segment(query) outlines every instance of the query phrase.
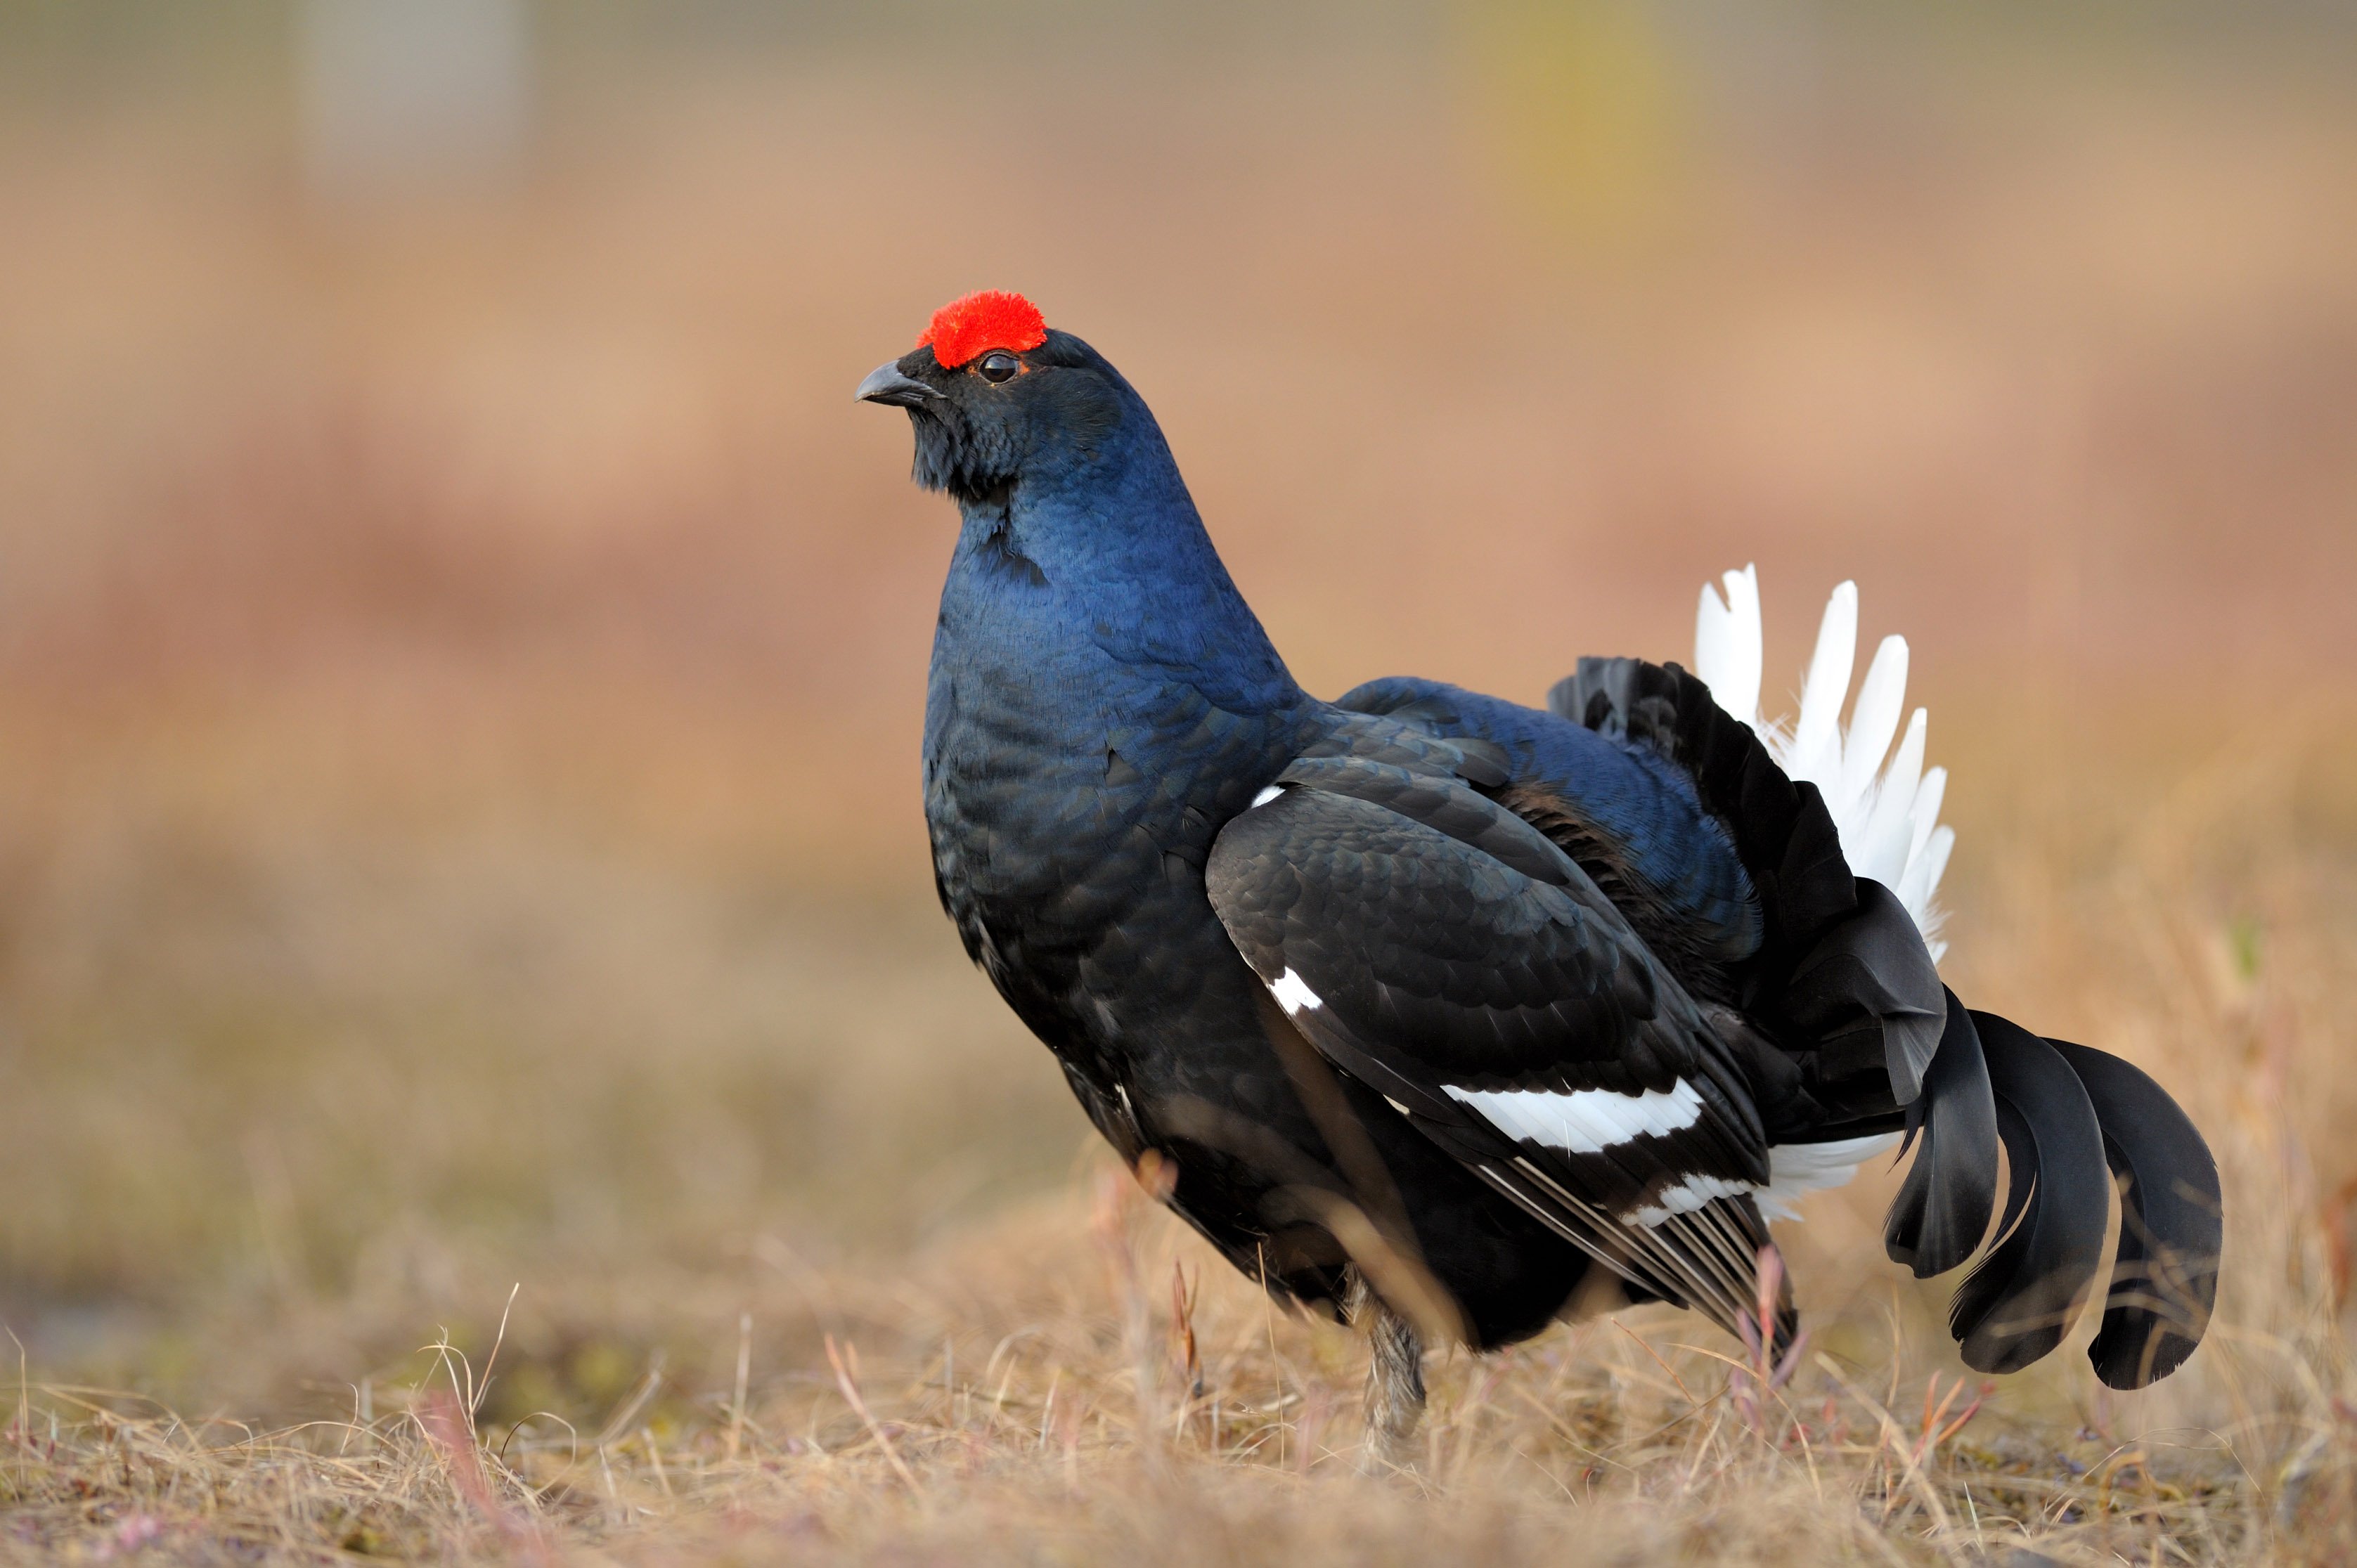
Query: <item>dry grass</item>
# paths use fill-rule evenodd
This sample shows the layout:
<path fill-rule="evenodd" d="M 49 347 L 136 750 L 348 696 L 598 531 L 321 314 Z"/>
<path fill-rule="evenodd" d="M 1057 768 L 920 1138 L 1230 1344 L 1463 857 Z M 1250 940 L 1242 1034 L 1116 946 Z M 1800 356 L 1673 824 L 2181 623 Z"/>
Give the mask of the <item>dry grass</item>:
<path fill-rule="evenodd" d="M 2342 601 L 2357 560 L 2357 211 L 2330 49 L 2058 54 L 2043 36 L 1926 55 L 1898 27 L 1828 23 L 1807 70 L 1735 82 L 1626 5 L 1590 7 L 1595 36 L 1529 32 L 1547 8 L 1483 4 L 1394 16 L 1338 54 L 1315 19 L 1129 54 L 1157 15 L 924 48 L 896 38 L 609 59 L 559 37 L 533 179 L 496 202 L 322 210 L 303 199 L 254 39 L 103 70 L 0 47 L 45 84 L 0 113 L 0 1559 L 566 1561 L 1943 1563 L 2031 1544 L 2064 1563 L 2326 1563 L 2357 1552 L 2357 1380 L 2349 1361 L 2357 968 L 2357 635 Z M 1756 555 L 1769 584 L 1772 669 L 1792 668 L 1824 586 L 1857 573 L 1872 635 L 1908 631 L 1958 828 L 1949 974 L 1967 998 L 2143 1062 L 2187 1101 L 2220 1152 L 2232 1211 L 2221 1322 L 2187 1370 L 2147 1396 L 2104 1394 L 2073 1346 L 1984 1396 L 1939 1330 L 1943 1302 L 1879 1259 L 1887 1172 L 1820 1201 L 1787 1239 L 1813 1353 L 1764 1402 L 1716 1335 L 1666 1312 L 1558 1329 L 1501 1358 L 1438 1361 L 1425 1456 L 1412 1475 L 1359 1476 L 1355 1339 L 1277 1313 L 1107 1168 L 1050 1065 L 963 963 L 928 898 L 910 757 L 945 519 L 904 485 L 905 435 L 844 394 L 942 296 L 980 282 L 1021 284 L 1112 351 L 1154 396 L 1237 574 L 1318 690 L 1403 668 L 1534 693 L 1581 650 L 1679 652 L 1698 580 Z M 1053 37 L 1059 90 L 942 136 L 877 102 L 966 102 L 977 63 L 1026 62 Z M 1015 188 L 1054 223 L 910 228 L 951 190 Z M 1405 301 L 1440 303 L 1412 356 L 1364 326 Z M 1555 113 L 1599 57 L 1648 91 Z"/>

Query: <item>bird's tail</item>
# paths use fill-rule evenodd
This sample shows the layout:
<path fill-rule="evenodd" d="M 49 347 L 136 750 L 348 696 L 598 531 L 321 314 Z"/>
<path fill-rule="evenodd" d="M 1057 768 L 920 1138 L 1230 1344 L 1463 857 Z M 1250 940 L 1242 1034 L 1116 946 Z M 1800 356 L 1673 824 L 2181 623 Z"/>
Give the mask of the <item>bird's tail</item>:
<path fill-rule="evenodd" d="M 1853 664 L 1857 596 L 1844 584 L 1829 605 L 1797 722 L 1790 732 L 1759 718 L 1760 622 L 1755 579 L 1749 571 L 1727 575 L 1726 601 L 1706 588 L 1697 629 L 1697 676 L 1633 660 L 1587 660 L 1549 694 L 1555 713 L 1654 752 L 1688 775 L 1705 809 L 1723 823 L 1760 890 L 1765 934 L 1754 968 L 1755 1013 L 1781 1046 L 1753 1052 L 1763 1120 L 1819 1118 L 1810 1137 L 1836 1142 L 1904 1125 L 1917 1154 L 1885 1227 L 1889 1254 L 1924 1278 L 1964 1266 L 1997 1223 L 1987 1251 L 1956 1292 L 1950 1321 L 1966 1363 L 1985 1371 L 2018 1370 L 2059 1345 L 2101 1269 L 2111 1189 L 2123 1193 L 2123 1225 L 2093 1361 L 2106 1384 L 2139 1388 L 2179 1366 L 2204 1333 L 2214 1300 L 2222 1213 L 2214 1161 L 2185 1113 L 2146 1074 L 2103 1052 L 2041 1038 L 1997 1016 L 1966 1010 L 1937 976 L 1932 897 L 1954 835 L 1936 824 L 1943 775 L 1921 772 L 1921 714 L 1887 769 L 1883 766 L 1903 695 L 1905 648 L 1887 641 L 1846 730 L 1838 722 Z M 2000 1209 L 1998 1145 L 2008 1171 Z"/>
<path fill-rule="evenodd" d="M 1966 1364 L 1985 1372 L 2018 1371 L 2053 1349 L 2068 1331 L 2100 1270 L 2113 1182 L 2122 1196 L 2122 1221 L 2101 1329 L 2088 1352 L 2100 1379 L 2112 1388 L 2139 1389 L 2177 1369 L 2199 1343 L 2214 1305 L 2223 1209 L 2216 1168 L 2207 1145 L 2182 1110 L 2146 1073 L 2104 1051 L 2040 1037 L 1994 1014 L 1966 1011 L 1950 993 L 1947 1025 L 1910 1122 L 1921 1146 L 1889 1216 L 1885 1240 L 1890 1255 L 1923 1278 L 1961 1265 L 1979 1243 L 1996 1209 L 1996 1144 L 2002 1139 L 2008 1161 L 2007 1189 L 1993 1243 L 1954 1294 L 1949 1322 Z"/>
<path fill-rule="evenodd" d="M 1983 1371 L 2014 1371 L 2053 1349 L 2068 1328 L 2101 1266 L 2112 1183 L 2122 1194 L 2122 1222 L 2102 1326 L 2089 1352 L 2101 1379 L 2115 1388 L 2139 1388 L 2176 1369 L 2197 1345 L 2213 1306 L 2222 1221 L 2215 1162 L 2188 1117 L 2147 1074 L 2099 1050 L 2041 1038 L 1996 1015 L 1968 1012 L 1949 991 L 1943 1020 L 1929 964 L 1942 954 L 1934 895 L 1954 838 L 1938 821 L 1946 774 L 1923 768 L 1925 714 L 1916 709 L 1895 752 L 1909 660 L 1903 639 L 1883 639 L 1845 727 L 1840 719 L 1857 659 L 1857 593 L 1846 581 L 1830 596 L 1794 720 L 1788 727 L 1761 715 L 1762 622 L 1756 573 L 1749 565 L 1701 592 L 1695 670 L 1721 710 L 1756 733 L 1787 779 L 1815 789 L 1860 893 L 1858 911 L 1827 925 L 1794 968 L 1784 1001 L 1801 1036 L 1818 1042 L 1821 1062 L 1862 1062 L 1880 1039 L 1892 1100 L 1906 1107 L 1908 1136 L 1921 1144 L 1885 1226 L 1889 1253 L 1923 1278 L 1962 1266 L 1978 1248 L 1996 1210 L 2000 1141 L 2010 1173 L 1995 1242 L 1956 1292 L 1950 1321 L 1967 1363 Z M 1920 957 L 1891 906 L 1902 909 L 1925 943 Z M 1841 1051 L 1844 1037 L 1867 1049 Z"/>

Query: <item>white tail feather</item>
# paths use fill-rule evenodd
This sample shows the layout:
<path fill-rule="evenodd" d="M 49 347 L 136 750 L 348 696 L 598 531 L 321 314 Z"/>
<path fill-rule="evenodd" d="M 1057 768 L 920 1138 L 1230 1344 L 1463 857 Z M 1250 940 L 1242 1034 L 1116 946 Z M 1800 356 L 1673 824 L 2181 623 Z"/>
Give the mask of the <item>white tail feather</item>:
<path fill-rule="evenodd" d="M 1754 569 L 1749 565 L 1740 572 L 1727 571 L 1723 578 L 1727 596 L 1723 602 L 1711 584 L 1703 585 L 1697 620 L 1695 671 L 1721 707 L 1747 724 L 1756 724 L 1763 666 L 1760 610 Z"/>
<path fill-rule="evenodd" d="M 1824 614 L 1813 656 L 1803 681 L 1799 714 L 1788 744 L 1786 772 L 1816 783 L 1829 800 L 1837 786 L 1841 759 L 1840 710 L 1846 700 L 1854 665 L 1857 619 L 1856 584 L 1845 581 L 1834 589 Z"/>
<path fill-rule="evenodd" d="M 1927 721 L 1926 712 L 1919 707 L 1910 718 L 1904 736 L 1879 783 L 1873 787 L 1873 798 L 1854 872 L 1894 886 L 1905 867 L 1911 845 L 1911 817 L 1920 785 Z"/>
<path fill-rule="evenodd" d="M 1798 717 L 1789 730 L 1762 717 L 1758 707 L 1765 659 L 1755 567 L 1724 575 L 1725 599 L 1708 584 L 1702 590 L 1696 629 L 1695 671 L 1723 709 L 1753 727 L 1789 777 L 1816 785 L 1832 815 L 1852 871 L 1891 887 L 1922 932 L 1935 961 L 1944 952 L 1934 895 L 1953 848 L 1953 832 L 1936 822 L 1947 782 L 1944 768 L 1923 768 L 1927 714 L 1915 709 L 1894 755 L 1890 749 L 1904 707 L 1909 653 L 1903 638 L 1885 638 L 1862 683 L 1846 730 L 1839 718 L 1849 693 L 1856 656 L 1858 597 L 1854 582 L 1840 583 L 1831 594 L 1803 687 Z"/>
<path fill-rule="evenodd" d="M 1908 857 L 1910 865 L 1922 854 L 1935 825 L 1943 798 L 1948 771 L 1943 768 L 1932 768 L 1926 772 L 1917 791 L 1911 815 L 1912 823 Z"/>
<path fill-rule="evenodd" d="M 1858 692 L 1847 734 L 1843 740 L 1843 762 L 1838 788 L 1841 798 L 1837 811 L 1867 798 L 1882 767 L 1901 716 L 1908 668 L 1908 648 L 1903 639 L 1894 635 L 1884 639 Z"/>

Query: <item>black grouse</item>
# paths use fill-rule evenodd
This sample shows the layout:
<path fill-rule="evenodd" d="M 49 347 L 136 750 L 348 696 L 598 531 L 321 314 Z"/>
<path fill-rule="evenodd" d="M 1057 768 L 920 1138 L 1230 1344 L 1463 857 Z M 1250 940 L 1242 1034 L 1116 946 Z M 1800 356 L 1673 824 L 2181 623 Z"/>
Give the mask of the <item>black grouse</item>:
<path fill-rule="evenodd" d="M 1922 1277 L 1958 1268 L 1991 1243 L 1953 1296 L 1951 1327 L 1972 1368 L 2014 1371 L 2056 1347 L 2098 1274 L 2114 1187 L 2124 1212 L 2093 1364 L 2107 1385 L 2138 1388 L 2183 1363 L 2207 1326 L 2222 1223 L 2214 1163 L 2195 1127 L 2151 1078 L 2118 1058 L 1967 1008 L 1943 986 L 1921 927 L 1948 846 L 1917 715 L 1886 770 L 1904 682 L 1903 644 L 1878 658 L 1844 735 L 1856 597 L 1837 592 L 1792 736 L 1758 726 L 1759 607 L 1748 572 L 1705 594 L 1699 667 L 1588 658 L 1535 709 L 1422 679 L 1383 678 L 1328 703 L 1298 686 L 1222 565 L 1148 406 L 1105 359 L 1017 295 L 985 292 L 944 306 L 915 349 L 867 377 L 856 396 L 909 411 L 919 484 L 950 493 L 963 514 L 933 643 L 923 747 L 924 796 L 939 894 L 972 956 L 1054 1057 L 1093 1124 L 1132 1165 L 1156 1153 L 1171 1208 L 1279 1297 L 1372 1319 L 1370 1416 L 1377 1452 L 1397 1455 L 1421 1408 L 1421 1348 L 1438 1335 L 1486 1350 L 1534 1334 L 1557 1316 L 1630 1300 L 1676 1303 L 1740 1334 L 1752 1325 L 1771 1213 L 1903 1137 L 1914 1159 L 1886 1222 L 1888 1253 Z M 1787 1293 L 1767 1334 L 1779 1346 L 1794 1332 Z"/>

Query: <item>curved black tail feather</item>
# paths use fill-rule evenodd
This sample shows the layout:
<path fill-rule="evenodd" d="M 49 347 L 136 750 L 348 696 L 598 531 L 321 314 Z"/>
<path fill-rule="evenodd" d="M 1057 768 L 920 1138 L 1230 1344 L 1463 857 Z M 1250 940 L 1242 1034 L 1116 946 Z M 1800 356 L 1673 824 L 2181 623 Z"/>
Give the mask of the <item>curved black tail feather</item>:
<path fill-rule="evenodd" d="M 1961 1266 L 1981 1244 L 1996 1205 L 1998 1127 L 1988 1068 L 1971 1016 L 1952 991 L 1945 991 L 1947 1014 L 1940 1041 L 1922 1079 L 1922 1098 L 1909 1106 L 1910 1139 L 1920 1136 L 1921 1145 L 1885 1219 L 1886 1251 L 1893 1261 L 1910 1267 L 1918 1278 L 1928 1278 Z"/>
<path fill-rule="evenodd" d="M 2208 1324 L 2215 1301 L 2222 1232 L 2222 1201 L 2216 1166 L 2207 1144 L 2180 1107 L 2147 1075 L 2124 1060 L 2090 1047 L 2056 1040 L 2048 1042 L 2073 1069 L 2085 1090 L 2101 1128 L 2108 1163 L 2122 1190 L 2122 1229 L 2103 1323 L 2088 1354 L 2102 1381 L 2115 1389 L 2139 1389 L 2176 1369 L 2196 1348 Z"/>
<path fill-rule="evenodd" d="M 2066 1333 L 2102 1261 L 2110 1191 L 2101 1129 L 2087 1093 L 2066 1060 L 2047 1041 L 1996 1015 L 1975 1011 L 1971 1015 L 1981 1042 L 2011 1170 L 1999 1240 L 1957 1290 L 1951 1308 L 1951 1328 L 1967 1365 L 1985 1372 L 2018 1371 L 2052 1350 Z"/>

